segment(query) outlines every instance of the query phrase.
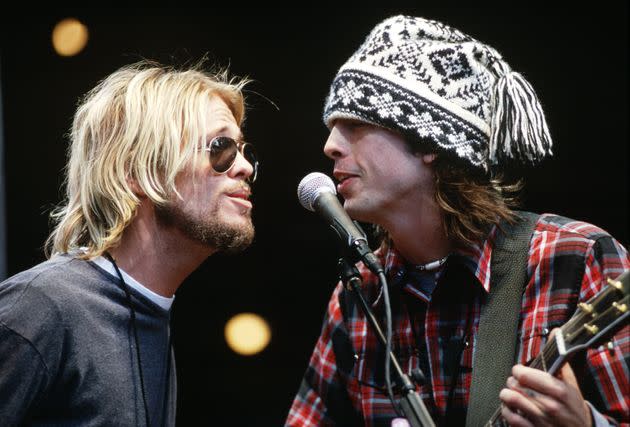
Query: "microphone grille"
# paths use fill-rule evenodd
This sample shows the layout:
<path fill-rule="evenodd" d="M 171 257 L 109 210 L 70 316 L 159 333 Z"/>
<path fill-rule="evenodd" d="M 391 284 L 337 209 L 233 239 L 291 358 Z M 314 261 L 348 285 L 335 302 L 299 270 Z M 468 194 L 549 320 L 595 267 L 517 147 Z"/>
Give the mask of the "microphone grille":
<path fill-rule="evenodd" d="M 336 194 L 335 186 L 331 178 L 324 174 L 319 172 L 312 172 L 305 176 L 300 182 L 298 186 L 297 192 L 299 200 L 302 206 L 308 210 L 314 211 L 313 204 L 321 192 L 329 192 L 333 194 Z"/>

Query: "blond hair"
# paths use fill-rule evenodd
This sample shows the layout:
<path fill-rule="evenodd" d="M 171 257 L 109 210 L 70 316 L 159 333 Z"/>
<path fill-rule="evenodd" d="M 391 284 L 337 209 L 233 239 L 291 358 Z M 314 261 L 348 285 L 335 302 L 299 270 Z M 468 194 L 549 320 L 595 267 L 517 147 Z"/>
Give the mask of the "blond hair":
<path fill-rule="evenodd" d="M 199 152 L 198 147 L 204 139 L 208 117 L 207 100 L 215 96 L 220 97 L 230 109 L 238 125 L 243 123 L 245 111 L 242 89 L 249 79 L 228 78 L 227 70 L 203 71 L 200 63 L 185 70 L 178 70 L 148 61 L 143 61 L 121 68 L 104 79 L 81 100 L 75 114 L 70 137 L 71 141 L 66 169 L 66 201 L 50 215 L 55 226 L 46 243 L 46 253 L 81 251 L 83 258 L 97 257 L 118 244 L 123 232 L 134 217 L 139 201 L 131 186 L 132 180 L 154 204 L 164 204 L 169 194 L 176 194 L 175 177 L 189 161 L 194 161 Z"/>

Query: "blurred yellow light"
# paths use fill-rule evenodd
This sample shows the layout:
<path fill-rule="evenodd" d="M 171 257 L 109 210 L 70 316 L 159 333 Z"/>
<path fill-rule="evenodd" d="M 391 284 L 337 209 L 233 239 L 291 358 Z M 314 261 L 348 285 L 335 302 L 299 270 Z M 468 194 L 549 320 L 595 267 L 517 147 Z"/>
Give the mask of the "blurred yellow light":
<path fill-rule="evenodd" d="M 72 56 L 77 54 L 84 48 L 87 43 L 88 37 L 88 31 L 86 26 L 76 19 L 72 18 L 66 18 L 55 25 L 52 34 L 52 41 L 55 51 L 62 56 Z"/>
<path fill-rule="evenodd" d="M 229 347 L 238 354 L 247 355 L 251 355 L 261 352 L 268 344 L 271 337 L 271 331 L 267 322 L 259 315 L 252 313 L 242 313 L 232 317 L 226 324 L 224 334 Z"/>

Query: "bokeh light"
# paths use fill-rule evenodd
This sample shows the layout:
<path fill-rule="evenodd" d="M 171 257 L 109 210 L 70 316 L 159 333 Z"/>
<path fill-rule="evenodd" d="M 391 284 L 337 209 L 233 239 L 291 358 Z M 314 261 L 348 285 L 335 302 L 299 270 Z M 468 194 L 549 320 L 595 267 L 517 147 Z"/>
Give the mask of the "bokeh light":
<path fill-rule="evenodd" d="M 241 313 L 234 316 L 226 323 L 225 330 L 225 338 L 230 348 L 235 352 L 242 355 L 253 355 L 258 353 L 264 349 L 269 343 L 271 336 L 271 330 L 266 320 L 254 313 Z"/>
<path fill-rule="evenodd" d="M 52 34 L 52 41 L 54 49 L 60 56 L 74 56 L 84 49 L 88 40 L 88 31 L 86 26 L 75 18 L 66 18 L 57 23 L 54 28 Z"/>

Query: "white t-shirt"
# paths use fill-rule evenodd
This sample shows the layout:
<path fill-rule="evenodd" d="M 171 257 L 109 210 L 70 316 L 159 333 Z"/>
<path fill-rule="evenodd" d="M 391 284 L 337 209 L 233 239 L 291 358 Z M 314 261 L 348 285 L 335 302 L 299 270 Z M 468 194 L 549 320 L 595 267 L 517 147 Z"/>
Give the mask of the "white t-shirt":
<path fill-rule="evenodd" d="M 152 291 L 140 283 L 119 267 L 121 273 L 126 284 L 135 289 L 142 294 L 161 307 L 166 310 L 170 310 L 175 297 L 175 296 L 169 298 L 160 295 Z M 116 270 L 111 261 L 102 256 L 100 256 L 93 259 L 92 261 L 100 267 L 115 277 L 118 277 Z"/>

